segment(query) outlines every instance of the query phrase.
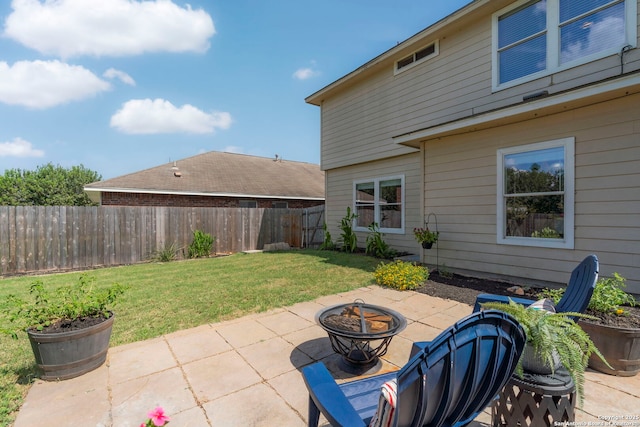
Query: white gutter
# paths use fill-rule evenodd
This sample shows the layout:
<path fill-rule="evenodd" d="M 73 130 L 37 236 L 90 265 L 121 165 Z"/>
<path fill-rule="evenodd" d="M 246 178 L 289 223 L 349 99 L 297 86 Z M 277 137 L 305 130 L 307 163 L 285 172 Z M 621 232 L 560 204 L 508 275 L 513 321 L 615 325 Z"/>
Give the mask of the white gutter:
<path fill-rule="evenodd" d="M 144 194 L 160 194 L 169 195 L 192 196 L 219 197 L 248 198 L 253 198 L 272 199 L 276 198 L 280 199 L 303 200 L 325 200 L 324 197 L 303 197 L 291 196 L 269 195 L 257 195 L 249 194 L 227 193 L 197 192 L 185 192 L 166 190 L 149 190 L 141 189 L 119 188 L 102 188 L 96 187 L 86 188 L 85 186 L 84 191 L 88 193 L 95 192 L 133 193 Z"/>

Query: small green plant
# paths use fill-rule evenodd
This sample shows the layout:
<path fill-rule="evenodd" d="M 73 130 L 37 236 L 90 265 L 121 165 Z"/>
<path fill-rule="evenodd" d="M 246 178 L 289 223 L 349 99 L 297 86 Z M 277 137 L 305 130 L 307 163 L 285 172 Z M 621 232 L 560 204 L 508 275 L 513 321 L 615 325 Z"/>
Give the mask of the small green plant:
<path fill-rule="evenodd" d="M 618 315 L 623 315 L 627 313 L 622 306 L 626 305 L 633 306 L 637 305 L 635 298 L 623 290 L 626 286 L 624 277 L 615 272 L 612 277 L 604 277 L 599 279 L 597 283 L 588 308 L 593 311 L 599 313 L 612 313 Z"/>
<path fill-rule="evenodd" d="M 359 216 L 352 212 L 350 207 L 348 205 L 346 215 L 341 219 L 340 228 L 342 230 L 341 235 L 342 249 L 347 252 L 355 252 L 357 248 L 357 237 L 353 229 L 353 220 Z"/>
<path fill-rule="evenodd" d="M 446 264 L 441 265 L 443 266 L 438 267 L 438 271 L 439 275 L 445 278 L 450 279 L 453 277 L 453 272 L 450 271 L 446 265 Z"/>
<path fill-rule="evenodd" d="M 612 277 L 601 277 L 597 282 L 591 299 L 587 308 L 591 314 L 606 314 L 625 315 L 626 311 L 622 306 L 636 306 L 637 302 L 633 295 L 629 294 L 623 290 L 626 286 L 624 277 L 615 272 Z M 543 297 L 552 299 L 557 304 L 562 297 L 566 288 L 558 289 L 545 289 L 539 294 Z"/>
<path fill-rule="evenodd" d="M 414 228 L 413 230 L 415 238 L 419 243 L 434 243 L 438 240 L 439 236 L 439 232 L 434 232 L 430 231 L 428 227 L 423 228 Z"/>
<path fill-rule="evenodd" d="M 170 244 L 166 246 L 154 254 L 153 259 L 158 262 L 168 262 L 176 260 L 179 249 L 175 243 Z"/>
<path fill-rule="evenodd" d="M 377 266 L 374 272 L 374 277 L 377 284 L 400 290 L 412 290 L 417 288 L 428 279 L 429 273 L 426 267 L 407 262 L 397 260 L 390 263 L 382 263 Z"/>
<path fill-rule="evenodd" d="M 8 295 L 6 303 L 7 310 L 2 312 L 6 320 L 13 324 L 13 329 L 3 322 L 2 331 L 17 339 L 17 331 L 29 329 L 40 331 L 60 320 L 72 320 L 87 317 L 110 317 L 109 306 L 114 305 L 118 297 L 125 291 L 126 287 L 117 283 L 109 287 L 100 288 L 95 286 L 95 278 L 87 275 L 81 275 L 76 283 L 62 286 L 52 290 L 46 288 L 41 280 L 37 280 L 30 285 L 31 300 L 27 301 L 12 294 Z"/>
<path fill-rule="evenodd" d="M 541 230 L 538 230 L 534 231 L 531 235 L 531 237 L 538 238 L 561 238 L 561 235 L 555 230 L 549 227 L 545 227 Z"/>
<path fill-rule="evenodd" d="M 188 258 L 195 258 L 206 257 L 210 255 L 212 250 L 215 239 L 215 237 L 213 237 L 209 234 L 199 230 L 195 230 L 193 233 L 193 242 L 189 245 L 188 250 Z"/>
<path fill-rule="evenodd" d="M 323 242 L 320 246 L 321 251 L 322 250 L 335 250 L 336 246 L 332 239 L 331 233 L 328 230 L 327 224 L 325 222 L 323 225 L 324 238 Z"/>
<path fill-rule="evenodd" d="M 389 245 L 383 240 L 383 234 L 379 230 L 378 224 L 374 222 L 368 228 L 370 232 L 366 239 L 365 253 L 374 257 L 387 259 L 391 258 L 397 254 L 397 251 L 389 247 Z"/>
<path fill-rule="evenodd" d="M 588 318 L 592 317 L 580 313 L 566 312 L 554 313 L 543 310 L 528 308 L 511 300 L 508 304 L 493 302 L 482 304 L 483 309 L 496 309 L 512 315 L 522 326 L 525 332 L 528 344 L 540 360 L 550 367 L 554 371 L 554 360 L 559 360 L 561 364 L 569 373 L 576 385 L 577 392 L 581 403 L 584 397 L 584 373 L 587 367 L 589 358 L 592 353 L 597 355 L 608 365 L 601 353 L 595 346 L 588 335 L 573 319 L 575 317 Z M 516 372 L 521 376 L 523 372 L 521 357 Z"/>

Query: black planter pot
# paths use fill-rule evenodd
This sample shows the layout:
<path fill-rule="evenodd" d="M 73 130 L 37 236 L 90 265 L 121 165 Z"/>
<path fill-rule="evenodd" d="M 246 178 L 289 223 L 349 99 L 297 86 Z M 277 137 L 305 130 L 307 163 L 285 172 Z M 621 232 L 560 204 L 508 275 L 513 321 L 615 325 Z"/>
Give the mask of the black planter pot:
<path fill-rule="evenodd" d="M 598 371 L 612 375 L 623 376 L 633 376 L 640 372 L 640 328 L 623 328 L 607 326 L 580 320 L 579 323 L 583 330 L 588 333 L 593 342 L 603 355 L 609 364 L 614 368 L 613 370 L 608 367 L 595 355 L 591 355 L 589 362 L 589 367 Z"/>
<path fill-rule="evenodd" d="M 57 333 L 42 333 L 27 331 L 36 362 L 43 372 L 42 379 L 47 380 L 62 380 L 74 378 L 97 368 L 105 362 L 115 315 L 112 312 L 111 317 L 100 323 L 83 329 L 73 331 Z"/>
<path fill-rule="evenodd" d="M 431 249 L 433 244 L 432 242 L 422 242 L 422 247 L 425 249 Z"/>

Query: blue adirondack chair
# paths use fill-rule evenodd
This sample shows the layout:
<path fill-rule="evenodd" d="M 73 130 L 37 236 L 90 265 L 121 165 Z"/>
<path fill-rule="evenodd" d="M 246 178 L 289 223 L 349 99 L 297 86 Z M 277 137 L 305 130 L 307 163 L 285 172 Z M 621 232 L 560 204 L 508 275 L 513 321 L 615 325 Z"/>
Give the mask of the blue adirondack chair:
<path fill-rule="evenodd" d="M 583 313 L 586 309 L 589 303 L 595 287 L 598 278 L 599 264 L 597 256 L 592 254 L 588 256 L 573 270 L 564 295 L 555 307 L 556 312 L 570 312 Z M 481 304 L 488 302 L 497 302 L 508 303 L 509 298 L 517 303 L 528 306 L 535 301 L 526 298 L 512 297 L 490 294 L 479 294 L 476 299 L 473 311 L 478 312 L 481 308 Z"/>
<path fill-rule="evenodd" d="M 514 319 L 505 313 L 494 310 L 486 310 L 466 317 L 444 331 L 432 341 L 415 351 L 406 365 L 398 371 L 341 384 L 337 384 L 322 362 L 306 366 L 302 371 L 309 394 L 308 426 L 317 427 L 321 412 L 333 426 L 367 426 L 377 410 L 381 394 L 381 387 L 393 379 L 397 385 L 397 401 L 394 411 L 395 417 L 394 426 L 463 426 L 472 421 L 496 396 L 510 378 L 524 348 L 525 336 L 523 329 Z"/>

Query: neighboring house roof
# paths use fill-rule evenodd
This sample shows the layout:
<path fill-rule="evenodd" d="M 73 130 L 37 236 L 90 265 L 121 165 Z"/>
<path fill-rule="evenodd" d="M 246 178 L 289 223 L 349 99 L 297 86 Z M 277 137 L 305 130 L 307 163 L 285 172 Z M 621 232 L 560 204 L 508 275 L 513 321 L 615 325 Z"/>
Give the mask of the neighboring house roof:
<path fill-rule="evenodd" d="M 209 152 L 141 171 L 86 185 L 84 189 L 93 200 L 98 199 L 101 192 L 116 192 L 241 197 L 313 200 L 324 200 L 325 183 L 324 174 L 319 165 L 276 158 L 268 158 L 239 154 L 220 152 Z"/>

